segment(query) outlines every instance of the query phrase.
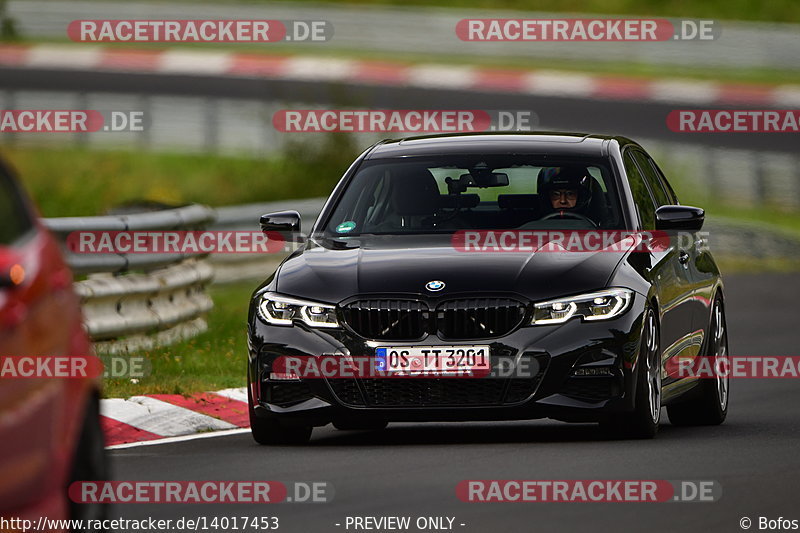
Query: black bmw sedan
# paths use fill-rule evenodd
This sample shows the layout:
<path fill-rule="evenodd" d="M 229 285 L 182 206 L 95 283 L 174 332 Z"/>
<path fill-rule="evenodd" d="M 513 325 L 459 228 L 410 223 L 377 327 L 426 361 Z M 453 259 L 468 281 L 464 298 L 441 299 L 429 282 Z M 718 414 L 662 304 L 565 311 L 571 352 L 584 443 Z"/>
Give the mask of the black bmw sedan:
<path fill-rule="evenodd" d="M 664 407 L 673 426 L 721 424 L 727 415 L 729 384 L 725 375 L 703 379 L 669 370 L 695 358 L 727 358 L 723 283 L 703 235 L 704 210 L 681 205 L 663 173 L 641 146 L 623 137 L 554 133 L 441 135 L 379 142 L 360 155 L 340 180 L 304 241 L 253 294 L 248 321 L 248 388 L 252 434 L 259 444 L 307 442 L 314 427 L 333 423 L 338 429 L 379 429 L 394 421 L 466 421 L 550 418 L 565 421 L 599 423 L 612 434 L 632 438 L 651 438 L 656 434 Z M 261 225 L 264 232 L 300 233 L 300 216 L 294 211 L 263 215 Z M 640 245 L 659 231 L 669 237 L 658 246 Z M 305 361 L 300 366 L 286 364 L 293 359 Z"/>

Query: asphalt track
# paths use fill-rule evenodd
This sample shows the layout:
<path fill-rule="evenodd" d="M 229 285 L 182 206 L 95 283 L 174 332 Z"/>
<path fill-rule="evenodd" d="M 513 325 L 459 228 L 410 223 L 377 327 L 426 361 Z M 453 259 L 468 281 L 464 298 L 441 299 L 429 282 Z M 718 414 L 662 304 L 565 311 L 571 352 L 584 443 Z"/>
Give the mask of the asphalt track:
<path fill-rule="evenodd" d="M 780 152 L 795 154 L 797 150 L 796 136 L 789 133 L 699 133 L 695 134 L 671 132 L 666 126 L 666 117 L 672 110 L 705 108 L 728 109 L 736 106 L 662 103 L 631 100 L 601 100 L 588 98 L 541 96 L 488 91 L 420 88 L 401 86 L 377 86 L 365 84 L 210 76 L 198 76 L 86 71 L 0 67 L 0 89 L 52 91 L 55 86 L 60 91 L 213 97 L 300 103 L 341 108 L 430 109 L 467 109 L 533 111 L 538 117 L 541 129 L 616 135 L 682 143 L 694 143 L 701 146 Z M 738 106 L 750 109 L 754 106 Z"/>
<path fill-rule="evenodd" d="M 500 423 L 394 424 L 381 433 L 341 432 L 328 427 L 315 430 L 310 446 L 269 448 L 257 446 L 247 434 L 111 451 L 116 480 L 238 480 L 327 481 L 335 487 L 335 497 L 331 503 L 284 503 L 272 505 L 117 505 L 110 513 L 117 518 L 170 518 L 206 516 L 278 516 L 281 532 L 344 532 L 346 516 L 411 516 L 455 516 L 454 530 L 468 532 L 659 531 L 741 531 L 739 519 L 749 517 L 757 531 L 759 517 L 800 519 L 800 456 L 797 445 L 800 434 L 800 381 L 791 379 L 735 380 L 728 421 L 719 427 L 675 428 L 663 422 L 659 435 L 652 441 L 605 440 L 594 425 L 572 425 L 546 421 Z M 456 499 L 455 485 L 465 479 L 628 479 L 717 480 L 722 486 L 722 497 L 714 503 L 466 503 Z M 731 353 L 737 355 L 797 355 L 800 338 L 795 300 L 800 279 L 798 273 L 727 276 L 727 307 Z"/>

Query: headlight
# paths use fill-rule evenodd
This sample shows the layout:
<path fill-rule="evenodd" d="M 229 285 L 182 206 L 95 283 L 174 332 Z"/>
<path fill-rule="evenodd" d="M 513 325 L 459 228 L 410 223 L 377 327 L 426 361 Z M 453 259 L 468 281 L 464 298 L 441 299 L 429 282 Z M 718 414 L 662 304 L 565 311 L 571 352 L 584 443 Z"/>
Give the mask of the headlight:
<path fill-rule="evenodd" d="M 335 312 L 335 306 L 311 301 L 302 300 L 270 292 L 262 293 L 257 309 L 260 318 L 269 324 L 291 326 L 294 320 L 298 320 L 312 327 L 328 328 L 339 327 Z"/>
<path fill-rule="evenodd" d="M 563 323 L 576 316 L 580 316 L 587 321 L 603 320 L 616 317 L 626 311 L 632 299 L 633 291 L 627 289 L 615 288 L 587 294 L 537 303 L 534 306 L 534 314 L 531 324 L 538 325 Z"/>

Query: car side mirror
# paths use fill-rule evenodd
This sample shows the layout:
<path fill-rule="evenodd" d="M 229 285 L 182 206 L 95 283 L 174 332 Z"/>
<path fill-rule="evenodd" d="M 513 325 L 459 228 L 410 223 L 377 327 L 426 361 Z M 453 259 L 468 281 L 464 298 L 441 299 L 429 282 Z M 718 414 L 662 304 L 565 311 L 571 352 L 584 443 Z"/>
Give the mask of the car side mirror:
<path fill-rule="evenodd" d="M 287 232 L 300 233 L 301 219 L 300 214 L 296 211 L 291 210 L 265 214 L 260 217 L 260 225 L 262 232 Z"/>
<path fill-rule="evenodd" d="M 679 205 L 665 205 L 658 208 L 655 213 L 656 223 L 656 230 L 674 230 L 697 231 L 701 229 L 704 223 L 705 211 L 701 208 Z"/>

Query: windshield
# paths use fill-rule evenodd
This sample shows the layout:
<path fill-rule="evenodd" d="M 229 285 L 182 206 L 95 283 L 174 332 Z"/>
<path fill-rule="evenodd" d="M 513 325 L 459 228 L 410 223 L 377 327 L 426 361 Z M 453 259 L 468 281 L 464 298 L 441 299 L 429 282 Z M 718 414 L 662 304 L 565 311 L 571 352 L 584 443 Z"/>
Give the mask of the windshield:
<path fill-rule="evenodd" d="M 364 162 L 350 182 L 323 229 L 327 236 L 342 237 L 364 234 L 413 234 L 450 233 L 461 230 L 480 229 L 622 229 L 619 204 L 610 170 L 605 160 L 588 159 L 556 160 L 515 154 L 483 156 L 442 156 L 434 158 L 407 158 Z"/>

